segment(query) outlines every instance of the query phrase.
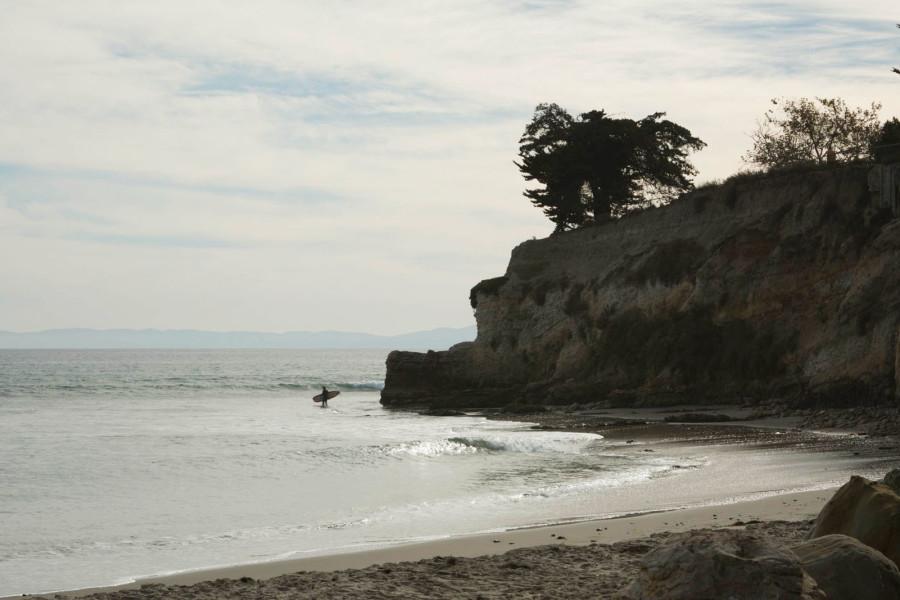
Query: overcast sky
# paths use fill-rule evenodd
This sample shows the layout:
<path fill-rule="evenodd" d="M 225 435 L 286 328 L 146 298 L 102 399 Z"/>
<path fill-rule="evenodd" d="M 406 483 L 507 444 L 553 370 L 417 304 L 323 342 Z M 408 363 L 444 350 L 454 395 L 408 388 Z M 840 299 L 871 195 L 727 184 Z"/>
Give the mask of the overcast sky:
<path fill-rule="evenodd" d="M 700 182 L 740 170 L 751 130 L 773 96 L 840 96 L 855 104 L 883 101 L 885 117 L 900 114 L 900 78 L 889 71 L 900 64 L 900 10 L 895 0 L 766 2 L 501 0 L 376 2 L 0 1 L 0 329 L 21 331 L 61 327 L 286 330 L 355 330 L 386 334 L 473 322 L 467 292 L 478 280 L 502 274 L 515 243 L 551 232 L 550 223 L 521 196 L 524 184 L 514 164 L 518 139 L 537 102 L 555 101 L 575 113 L 598 108 L 631 118 L 662 110 L 710 144 L 695 157 Z"/>

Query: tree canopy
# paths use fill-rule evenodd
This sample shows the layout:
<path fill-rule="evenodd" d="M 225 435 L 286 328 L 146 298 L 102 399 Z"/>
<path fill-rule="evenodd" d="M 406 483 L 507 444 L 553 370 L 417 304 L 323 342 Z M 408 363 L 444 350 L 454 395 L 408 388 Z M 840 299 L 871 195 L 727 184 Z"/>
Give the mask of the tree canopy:
<path fill-rule="evenodd" d="M 663 118 L 666 113 L 654 113 L 638 121 L 625 118 L 612 118 L 602 110 L 593 110 L 574 117 L 554 102 L 537 105 L 533 118 L 520 139 L 518 168 L 527 181 L 534 181 L 542 187 L 527 190 L 523 193 L 554 222 L 559 230 L 604 222 L 632 210 L 666 202 L 693 187 L 691 178 L 697 172 L 687 158 L 690 152 L 706 145 L 685 128 Z"/>
<path fill-rule="evenodd" d="M 869 157 L 873 143 L 880 134 L 881 126 L 878 115 L 881 105 L 873 102 L 869 108 L 851 108 L 840 98 L 821 98 L 779 99 L 772 99 L 773 108 L 767 111 L 752 136 L 753 147 L 744 157 L 745 161 L 769 168 L 782 168 L 805 164 L 817 164 L 849 162 Z"/>
<path fill-rule="evenodd" d="M 900 143 L 900 120 L 895 117 L 885 122 L 876 143 L 879 145 L 895 144 Z"/>
<path fill-rule="evenodd" d="M 877 159 L 882 159 L 886 156 L 894 153 L 893 149 L 900 145 L 900 121 L 895 117 L 885 122 L 880 132 L 873 145 L 872 152 L 873 156 Z"/>

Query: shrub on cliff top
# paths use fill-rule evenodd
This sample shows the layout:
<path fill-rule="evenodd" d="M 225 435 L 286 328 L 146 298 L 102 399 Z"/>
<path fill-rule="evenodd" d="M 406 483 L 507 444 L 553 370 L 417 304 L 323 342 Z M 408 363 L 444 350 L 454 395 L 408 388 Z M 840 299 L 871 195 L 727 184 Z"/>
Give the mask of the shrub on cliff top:
<path fill-rule="evenodd" d="M 873 153 L 877 158 L 879 155 L 879 147 L 892 146 L 900 144 L 900 121 L 896 117 L 885 122 L 877 138 L 874 142 Z"/>
<path fill-rule="evenodd" d="M 744 157 L 745 162 L 757 164 L 767 169 L 791 167 L 796 165 L 845 163 L 870 158 L 873 143 L 878 137 L 881 127 L 878 115 L 881 105 L 873 102 L 869 108 L 850 108 L 842 98 L 790 99 L 776 98 L 771 101 L 774 107 L 767 111 L 752 136 L 753 147 Z"/>
<path fill-rule="evenodd" d="M 689 153 L 703 148 L 706 144 L 684 127 L 662 118 L 665 113 L 655 113 L 637 121 L 625 118 L 611 118 L 602 110 L 593 110 L 574 117 L 556 104 L 539 104 L 520 141 L 518 167 L 527 181 L 536 181 L 541 187 L 523 193 L 556 224 L 558 231 L 590 224 L 599 224 L 630 211 L 656 204 L 664 204 L 693 187 L 691 179 L 697 172 L 687 159 Z"/>

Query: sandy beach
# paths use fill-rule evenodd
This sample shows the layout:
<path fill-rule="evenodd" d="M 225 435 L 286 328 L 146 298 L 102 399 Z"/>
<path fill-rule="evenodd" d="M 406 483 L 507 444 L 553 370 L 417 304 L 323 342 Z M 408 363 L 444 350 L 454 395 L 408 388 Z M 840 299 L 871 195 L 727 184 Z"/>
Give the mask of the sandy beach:
<path fill-rule="evenodd" d="M 537 597 L 584 597 L 596 594 L 607 597 L 631 580 L 641 556 L 673 533 L 703 528 L 746 527 L 788 544 L 804 538 L 813 519 L 834 490 L 822 490 L 774 496 L 751 501 L 560 525 L 556 525 L 454 538 L 373 550 L 199 571 L 143 580 L 124 586 L 76 591 L 42 597 L 81 597 L 112 600 L 166 598 L 242 598 L 262 596 L 269 598 L 306 598 L 329 597 L 354 598 L 400 597 L 411 598 L 500 598 L 515 594 Z"/>
<path fill-rule="evenodd" d="M 77 590 L 43 597 L 82 597 L 113 600 L 163 598 L 374 598 L 401 597 L 405 598 L 600 597 L 610 597 L 633 578 L 641 556 L 675 533 L 705 528 L 746 527 L 787 545 L 806 537 L 811 522 L 835 490 L 831 488 L 785 493 L 760 492 L 757 498 L 723 498 L 700 506 L 462 536 L 254 564 L 199 570 L 143 579 L 124 586 Z M 734 424 L 662 424 L 663 410 L 629 414 L 601 415 L 594 424 L 584 415 L 548 415 L 534 427 L 577 428 L 601 431 L 609 438 L 629 443 L 651 438 L 676 445 L 687 441 L 744 446 L 751 439 L 760 452 L 790 452 L 791 434 L 801 435 L 802 431 L 790 428 L 796 420 L 772 419 Z M 889 438 L 857 446 L 864 452 L 883 453 Z M 858 443 L 849 432 L 836 432 L 833 444 Z M 611 425 L 606 419 L 632 417 L 632 422 Z"/>

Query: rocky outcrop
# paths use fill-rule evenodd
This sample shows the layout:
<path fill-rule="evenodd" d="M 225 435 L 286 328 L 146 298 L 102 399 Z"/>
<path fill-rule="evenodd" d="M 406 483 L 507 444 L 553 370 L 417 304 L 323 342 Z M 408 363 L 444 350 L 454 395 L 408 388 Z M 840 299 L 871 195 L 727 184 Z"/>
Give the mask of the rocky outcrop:
<path fill-rule="evenodd" d="M 625 600 L 692 600 L 700 598 L 767 599 L 894 600 L 900 597 L 900 571 L 895 564 L 879 552 L 851 537 L 843 535 L 829 535 L 804 542 L 789 549 L 780 547 L 765 537 L 743 530 L 698 530 L 677 535 L 642 558 L 638 577 L 620 593 Z"/>
<path fill-rule="evenodd" d="M 477 340 L 442 352 L 390 354 L 382 402 L 388 406 L 431 406 L 469 408 L 515 404 L 594 402 L 622 405 L 734 400 L 780 396 L 802 405 L 854 405 L 893 401 L 896 393 L 900 315 L 900 221 L 873 203 L 864 166 L 733 181 L 694 192 L 666 207 L 648 210 L 608 224 L 525 242 L 514 250 L 505 275 L 475 285 L 470 297 L 478 325 Z"/>
<path fill-rule="evenodd" d="M 805 573 L 796 555 L 788 550 L 777 547 L 765 538 L 743 531 L 721 530 L 696 530 L 676 537 L 671 541 L 647 554 L 642 560 L 638 577 L 620 595 L 628 600 L 685 600 L 730 598 L 736 600 L 807 600 L 828 598 L 813 579 Z"/>
<path fill-rule="evenodd" d="M 864 544 L 882 553 L 896 565 L 900 565 L 900 498 L 891 487 L 883 483 L 871 481 L 859 476 L 852 476 L 850 480 L 840 488 L 824 507 L 816 519 L 811 538 L 816 538 L 833 534 L 842 534 L 855 538 Z"/>
<path fill-rule="evenodd" d="M 894 493 L 900 495 L 900 469 L 895 468 L 888 472 L 883 479 L 882 482 L 894 491 Z"/>
<path fill-rule="evenodd" d="M 791 549 L 798 557 L 803 570 L 811 576 L 830 600 L 897 600 L 900 596 L 900 572 L 896 565 L 879 552 L 853 538 L 843 535 L 828 535 L 799 544 Z"/>

